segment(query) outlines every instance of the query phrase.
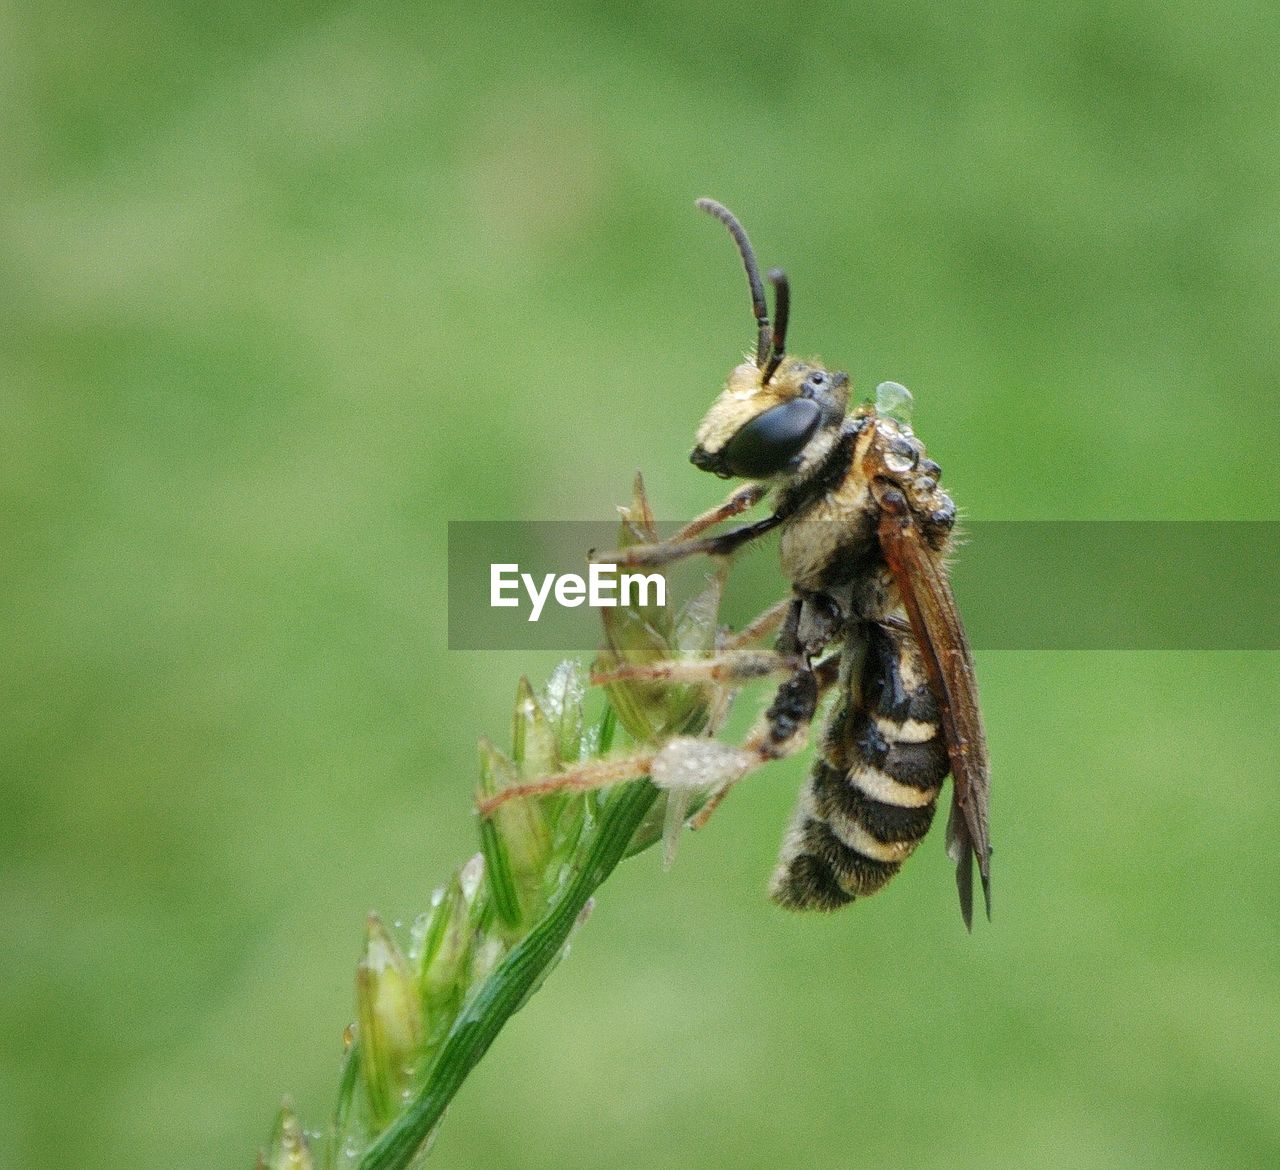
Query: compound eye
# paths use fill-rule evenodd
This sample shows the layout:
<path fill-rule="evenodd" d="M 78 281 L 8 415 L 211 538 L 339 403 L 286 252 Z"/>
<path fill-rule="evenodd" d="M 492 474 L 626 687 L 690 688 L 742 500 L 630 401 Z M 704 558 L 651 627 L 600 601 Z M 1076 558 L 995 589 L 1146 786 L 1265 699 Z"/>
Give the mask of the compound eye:
<path fill-rule="evenodd" d="M 819 405 L 811 399 L 794 399 L 765 411 L 741 427 L 721 452 L 722 463 L 733 475 L 745 478 L 762 478 L 778 473 L 804 448 L 818 428 L 822 413 Z"/>

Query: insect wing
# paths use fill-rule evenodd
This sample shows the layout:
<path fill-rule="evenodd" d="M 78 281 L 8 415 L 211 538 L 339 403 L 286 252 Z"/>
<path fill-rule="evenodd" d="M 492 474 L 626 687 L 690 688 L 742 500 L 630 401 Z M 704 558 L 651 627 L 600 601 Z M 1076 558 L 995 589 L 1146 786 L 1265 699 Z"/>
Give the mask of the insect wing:
<path fill-rule="evenodd" d="M 979 707 L 971 652 L 940 555 L 927 545 L 901 493 L 891 489 L 881 497 L 882 512 L 878 534 L 883 552 L 899 590 L 939 707 L 953 778 L 953 799 L 947 831 L 947 853 L 957 865 L 956 878 L 964 921 L 971 928 L 972 910 L 972 860 L 976 853 L 987 914 L 990 918 L 989 761 Z"/>

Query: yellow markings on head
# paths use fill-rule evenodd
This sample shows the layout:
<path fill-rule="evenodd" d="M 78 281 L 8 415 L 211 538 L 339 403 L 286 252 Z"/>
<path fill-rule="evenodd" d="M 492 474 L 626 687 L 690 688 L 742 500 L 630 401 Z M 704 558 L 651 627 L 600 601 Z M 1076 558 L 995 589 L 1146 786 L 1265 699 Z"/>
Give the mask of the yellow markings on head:
<path fill-rule="evenodd" d="M 731 371 L 725 387 L 709 409 L 696 434 L 696 444 L 709 454 L 716 454 L 749 421 L 765 411 L 799 396 L 804 379 L 818 366 L 814 363 L 795 358 L 785 358 L 767 384 L 762 384 L 762 371 L 751 361 L 744 361 Z"/>

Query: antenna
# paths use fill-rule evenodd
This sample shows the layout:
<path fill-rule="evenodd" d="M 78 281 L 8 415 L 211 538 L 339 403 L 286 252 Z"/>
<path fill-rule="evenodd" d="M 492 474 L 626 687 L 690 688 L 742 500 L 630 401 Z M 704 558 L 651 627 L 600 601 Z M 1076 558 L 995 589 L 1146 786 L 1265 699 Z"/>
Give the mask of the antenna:
<path fill-rule="evenodd" d="M 778 267 L 769 271 L 767 278 L 774 288 L 775 294 L 775 303 L 774 326 L 772 333 L 771 352 L 761 385 L 767 384 L 778 368 L 785 354 L 786 334 L 789 320 L 790 298 L 789 281 L 784 271 Z"/>
<path fill-rule="evenodd" d="M 772 345 L 772 335 L 765 296 L 754 251 L 746 232 L 738 219 L 724 205 L 713 199 L 704 198 L 696 200 L 696 206 L 712 215 L 727 227 L 734 239 L 746 270 L 750 288 L 753 311 L 758 329 L 756 365 L 763 370 Z"/>

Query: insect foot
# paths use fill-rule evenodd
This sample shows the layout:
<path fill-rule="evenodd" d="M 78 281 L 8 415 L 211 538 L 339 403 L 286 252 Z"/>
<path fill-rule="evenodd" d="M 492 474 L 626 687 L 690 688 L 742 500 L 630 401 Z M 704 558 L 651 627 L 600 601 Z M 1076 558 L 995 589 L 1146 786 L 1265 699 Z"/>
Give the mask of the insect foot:
<path fill-rule="evenodd" d="M 681 736 L 669 740 L 653 758 L 649 777 L 657 787 L 665 789 L 685 788 L 694 790 L 719 788 L 737 781 L 760 762 L 757 753 L 712 739 Z"/>

